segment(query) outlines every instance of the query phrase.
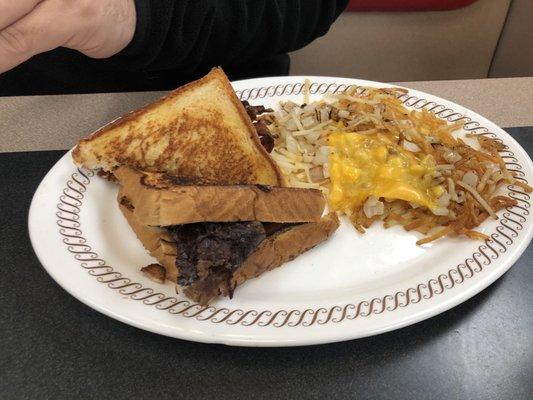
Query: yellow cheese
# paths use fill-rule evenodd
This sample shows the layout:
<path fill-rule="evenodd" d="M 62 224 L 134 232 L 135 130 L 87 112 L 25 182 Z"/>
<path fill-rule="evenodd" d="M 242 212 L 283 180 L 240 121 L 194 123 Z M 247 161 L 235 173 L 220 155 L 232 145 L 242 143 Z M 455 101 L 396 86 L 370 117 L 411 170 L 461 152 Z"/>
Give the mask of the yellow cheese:
<path fill-rule="evenodd" d="M 437 207 L 436 200 L 444 191 L 443 186 L 431 187 L 431 182 L 435 173 L 435 163 L 432 156 L 411 152 L 382 136 L 374 134 L 368 135 L 353 133 L 336 132 L 329 135 L 329 144 L 331 148 L 330 161 L 330 177 L 331 181 L 330 204 L 333 210 L 340 211 L 353 210 L 363 205 L 367 198 L 371 195 L 388 199 L 398 199 L 403 200 L 433 209 Z"/>

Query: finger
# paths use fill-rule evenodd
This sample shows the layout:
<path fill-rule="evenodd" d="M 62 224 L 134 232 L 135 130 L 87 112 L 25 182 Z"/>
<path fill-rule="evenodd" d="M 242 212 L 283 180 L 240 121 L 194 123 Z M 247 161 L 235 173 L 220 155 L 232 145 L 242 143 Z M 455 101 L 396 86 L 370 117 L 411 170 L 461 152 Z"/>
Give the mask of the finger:
<path fill-rule="evenodd" d="M 48 51 L 61 46 L 69 40 L 76 31 L 76 26 L 81 23 L 75 17 L 67 18 L 63 15 L 58 14 L 62 10 L 58 10 L 53 3 L 45 1 L 39 4 L 32 12 L 0 32 L 0 74 L 20 64 L 37 54 Z"/>
<path fill-rule="evenodd" d="M 0 30 L 1 30 L 14 23 L 32 11 L 42 0 L 0 0 Z"/>

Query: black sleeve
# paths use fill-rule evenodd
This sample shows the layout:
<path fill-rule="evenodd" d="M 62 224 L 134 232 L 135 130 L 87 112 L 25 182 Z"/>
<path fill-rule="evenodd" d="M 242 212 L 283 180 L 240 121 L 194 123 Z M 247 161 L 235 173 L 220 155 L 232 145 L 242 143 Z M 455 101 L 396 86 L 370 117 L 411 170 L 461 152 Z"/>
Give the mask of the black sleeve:
<path fill-rule="evenodd" d="M 127 48 L 113 58 L 113 62 L 132 70 L 166 70 L 171 69 L 194 70 L 215 65 L 227 67 L 251 63 L 301 48 L 316 38 L 325 34 L 331 25 L 347 5 L 348 0 L 135 0 L 137 12 L 137 25 L 134 38 Z"/>

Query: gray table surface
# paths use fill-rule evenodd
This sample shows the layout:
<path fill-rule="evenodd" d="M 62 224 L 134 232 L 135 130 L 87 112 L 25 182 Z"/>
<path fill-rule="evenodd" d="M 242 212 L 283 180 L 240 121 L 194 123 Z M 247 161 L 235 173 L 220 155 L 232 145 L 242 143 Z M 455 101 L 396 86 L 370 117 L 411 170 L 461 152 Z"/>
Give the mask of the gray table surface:
<path fill-rule="evenodd" d="M 165 94 L 161 92 L 129 92 L 121 93 L 0 97 L 0 152 L 67 149 L 73 147 L 80 138 L 86 136 L 103 125 L 127 112 L 149 103 Z M 533 125 L 533 76 L 522 78 L 509 78 L 443 81 L 400 82 L 396 84 L 430 93 L 458 103 L 482 115 L 498 125 L 516 127 Z"/>
<path fill-rule="evenodd" d="M 27 232 L 27 213 L 33 192 L 47 171 L 62 155 L 63 151 L 0 153 L 2 222 L 1 258 L 3 262 L 0 286 L 0 399 L 122 399 L 145 398 L 157 399 L 202 398 L 232 399 L 343 398 L 372 399 L 530 399 L 533 392 L 533 290 L 533 246 L 529 247 L 512 269 L 490 287 L 466 302 L 440 315 L 406 328 L 374 337 L 326 345 L 294 348 L 237 348 L 188 342 L 161 336 L 140 330 L 111 319 L 89 308 L 68 294 L 47 275 L 32 251 Z M 507 130 L 533 155 L 533 127 Z"/>

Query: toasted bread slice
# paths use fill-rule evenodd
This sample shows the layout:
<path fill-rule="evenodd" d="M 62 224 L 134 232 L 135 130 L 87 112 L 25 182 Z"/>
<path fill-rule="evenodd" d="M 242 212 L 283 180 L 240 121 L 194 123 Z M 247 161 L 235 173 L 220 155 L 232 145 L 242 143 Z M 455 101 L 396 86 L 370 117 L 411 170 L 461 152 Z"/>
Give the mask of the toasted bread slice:
<path fill-rule="evenodd" d="M 219 281 L 200 281 L 185 288 L 184 292 L 188 297 L 202 305 L 206 305 L 219 295 L 231 296 L 233 289 L 246 281 L 278 267 L 326 240 L 339 227 L 339 220 L 335 214 L 331 213 L 320 219 L 320 221 L 291 225 L 264 239 L 255 250 L 234 272 L 231 276 L 229 286 L 226 278 L 220 277 Z M 153 257 L 157 259 L 161 265 L 165 266 L 167 279 L 175 283 L 179 274 L 176 265 L 177 248 L 165 229 L 145 226 L 137 219 L 124 198 L 123 193 L 119 193 L 119 206 L 126 219 L 138 238 Z"/>
<path fill-rule="evenodd" d="M 159 263 L 165 267 L 166 271 L 166 278 L 173 282 L 177 282 L 178 271 L 175 265 L 176 253 L 176 246 L 172 242 L 172 238 L 164 228 L 154 227 L 150 227 L 142 224 L 135 216 L 131 208 L 123 194 L 119 192 L 118 200 L 119 202 L 119 207 L 133 231 L 151 256 L 157 259 Z"/>
<path fill-rule="evenodd" d="M 256 185 L 214 185 L 204 182 L 200 185 L 174 177 L 159 173 L 146 173 L 127 167 L 118 167 L 114 173 L 122 187 L 121 191 L 133 207 L 136 217 L 142 224 L 150 226 L 163 226 L 178 225 L 199 222 L 222 222 L 253 221 L 287 223 L 294 223 L 318 221 L 322 216 L 325 206 L 325 199 L 320 190 Z"/>
<path fill-rule="evenodd" d="M 145 107 L 130 113 L 104 127 L 88 138 L 80 141 L 73 152 L 73 159 L 77 164 L 89 169 L 99 169 L 111 173 L 117 166 L 125 165 L 148 171 L 159 171 L 178 176 L 203 179 L 223 184 L 262 184 L 283 187 L 283 178 L 277 166 L 263 147 L 250 119 L 221 68 L 214 68 L 208 75 L 175 90 L 165 97 Z"/>

